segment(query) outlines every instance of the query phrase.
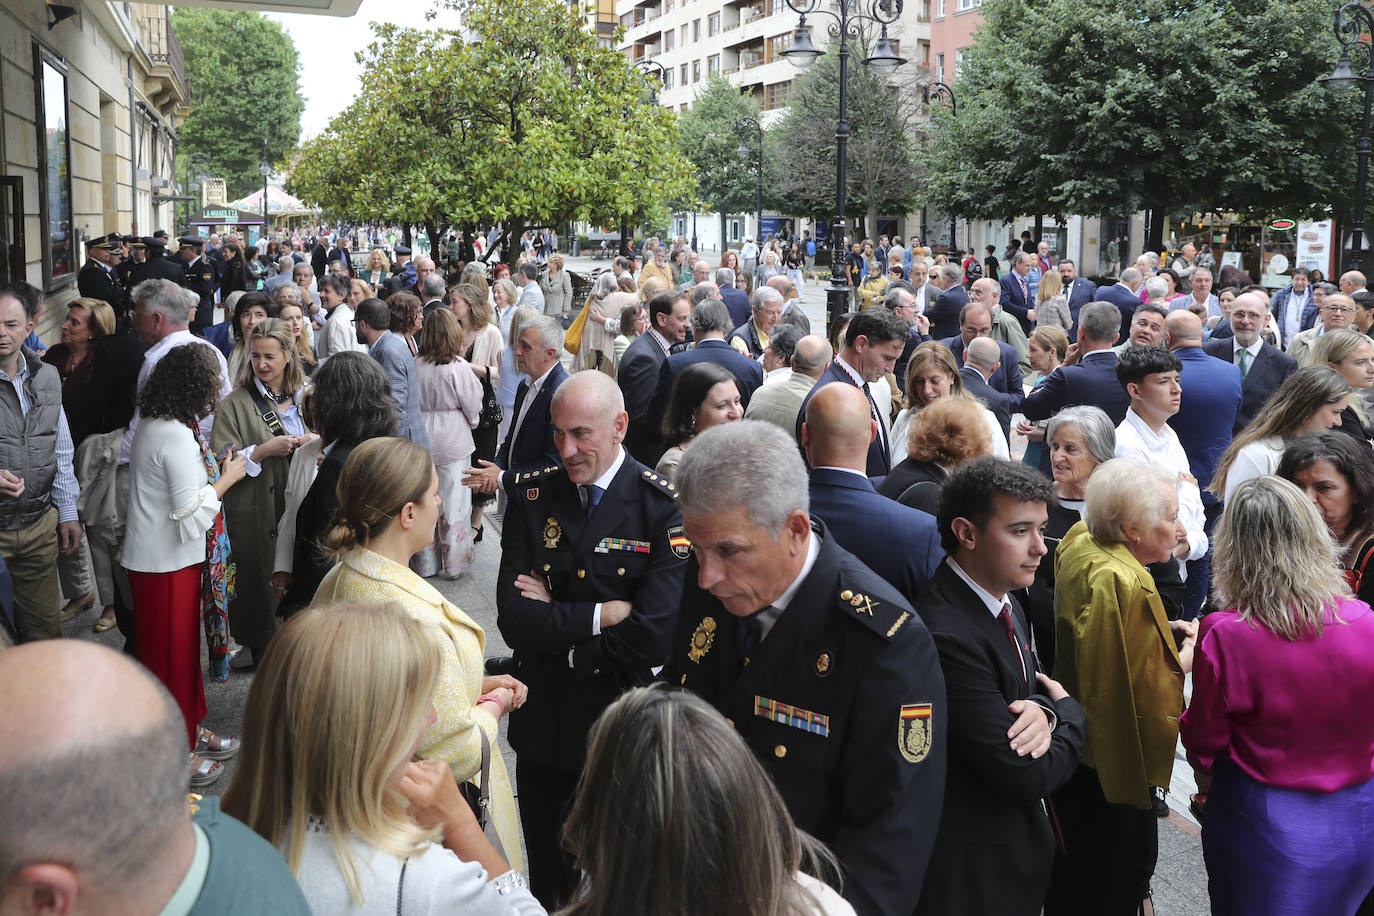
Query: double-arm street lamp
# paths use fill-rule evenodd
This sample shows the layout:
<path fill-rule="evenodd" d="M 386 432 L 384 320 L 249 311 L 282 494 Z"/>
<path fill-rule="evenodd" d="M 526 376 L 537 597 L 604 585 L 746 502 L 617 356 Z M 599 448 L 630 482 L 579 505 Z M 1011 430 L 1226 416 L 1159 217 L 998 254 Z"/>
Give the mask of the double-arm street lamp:
<path fill-rule="evenodd" d="M 742 137 L 740 144 L 736 151 L 738 158 L 743 162 L 747 162 L 751 156 L 755 156 L 756 176 L 756 231 L 760 248 L 762 249 L 763 239 L 761 210 L 762 206 L 763 168 L 763 133 L 761 125 L 757 119 L 747 115 L 738 117 L 735 123 L 736 130 Z M 755 148 L 750 148 L 749 139 L 755 140 Z"/>
<path fill-rule="evenodd" d="M 259 168 L 263 178 L 262 225 L 260 240 L 263 249 L 265 253 L 268 234 L 268 180 L 272 170 L 268 150 L 268 142 L 265 138 L 263 146 L 263 156 Z"/>
<path fill-rule="evenodd" d="M 1364 37 L 1374 33 L 1374 16 L 1364 4 L 1358 0 L 1340 5 L 1335 11 L 1334 30 L 1341 45 L 1342 52 L 1334 72 L 1319 79 L 1335 88 L 1344 88 L 1363 81 L 1363 111 L 1361 135 L 1357 145 L 1358 165 L 1352 236 L 1351 255 L 1346 269 L 1359 270 L 1363 264 L 1363 244 L 1365 233 L 1365 202 L 1368 167 L 1371 149 L 1371 104 L 1374 100 L 1374 46 Z M 1352 66 L 1351 50 L 1361 45 L 1367 64 L 1363 76 L 1356 74 Z"/>
<path fill-rule="evenodd" d="M 800 16 L 789 48 L 782 52 L 792 63 L 804 68 L 814 62 L 823 52 L 812 42 L 807 16 L 817 14 L 829 16 L 835 20 L 828 28 L 829 35 L 838 41 L 838 115 L 835 133 L 837 160 L 836 215 L 831 231 L 831 282 L 827 292 L 827 308 L 831 321 L 848 310 L 849 290 L 844 271 L 844 237 L 847 226 L 846 214 L 847 146 L 850 130 L 847 118 L 847 70 L 850 40 L 861 41 L 860 25 L 865 21 L 880 25 L 881 31 L 871 53 L 862 62 L 886 76 L 904 63 L 888 35 L 888 26 L 898 20 L 903 9 L 903 0 L 832 0 L 822 9 L 822 0 L 786 0 L 787 6 Z"/>

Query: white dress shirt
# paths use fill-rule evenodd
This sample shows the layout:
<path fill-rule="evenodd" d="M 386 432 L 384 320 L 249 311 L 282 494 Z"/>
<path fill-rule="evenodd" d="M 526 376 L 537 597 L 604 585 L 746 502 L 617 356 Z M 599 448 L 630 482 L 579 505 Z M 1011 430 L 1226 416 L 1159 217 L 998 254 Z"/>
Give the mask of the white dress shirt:
<path fill-rule="evenodd" d="M 1190 473 L 1188 458 L 1174 430 L 1166 422 L 1157 433 L 1131 407 L 1123 421 L 1116 429 L 1116 457 L 1138 457 L 1171 474 L 1181 475 Z M 1187 533 L 1189 548 L 1186 560 L 1196 560 L 1205 555 L 1209 543 L 1204 528 L 1204 513 L 1199 488 L 1180 476 L 1176 484 L 1179 502 L 1179 516 Z M 1180 572 L 1186 580 L 1186 565 L 1180 562 Z"/>

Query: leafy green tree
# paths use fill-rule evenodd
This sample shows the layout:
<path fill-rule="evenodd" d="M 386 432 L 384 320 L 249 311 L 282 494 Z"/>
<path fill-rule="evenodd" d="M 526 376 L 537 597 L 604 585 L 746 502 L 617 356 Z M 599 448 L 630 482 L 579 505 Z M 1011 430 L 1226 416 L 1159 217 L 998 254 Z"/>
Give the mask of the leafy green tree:
<path fill-rule="evenodd" d="M 744 116 L 760 119 L 760 109 L 757 99 L 741 92 L 722 75 L 713 73 L 704 83 L 690 109 L 678 117 L 679 149 L 696 170 L 696 196 L 679 209 L 706 209 L 716 211 L 721 220 L 720 238 L 726 238 L 725 218 L 728 213 L 753 212 L 756 200 L 756 184 L 753 161 L 741 162 L 737 153 L 742 138 L 753 148 L 757 137 L 745 137 L 736 130 L 737 119 Z"/>
<path fill-rule="evenodd" d="M 847 148 L 847 214 L 866 213 L 869 234 L 876 238 L 880 213 L 906 213 L 915 206 L 917 186 L 911 179 L 915 161 L 914 135 L 921 116 L 918 91 L 914 84 L 919 72 L 908 65 L 894 74 L 896 85 L 859 61 L 864 55 L 862 39 L 852 43 L 847 75 L 847 118 L 851 127 Z M 830 214 L 835 208 L 836 148 L 833 138 L 838 111 L 838 56 L 827 52 L 803 75 L 795 80 L 787 114 L 769 134 L 771 185 L 791 213 Z"/>
<path fill-rule="evenodd" d="M 664 219 L 666 201 L 691 193 L 691 165 L 676 148 L 675 116 L 651 102 L 643 76 L 618 52 L 600 45 L 579 14 L 558 0 L 452 0 L 463 17 L 463 31 L 410 29 L 374 24 L 378 38 L 361 57 L 364 69 L 362 94 L 319 135 L 303 145 L 288 185 L 293 192 L 331 212 L 360 218 L 385 217 L 425 226 L 434 245 L 447 227 L 501 222 L 516 240 L 526 227 L 586 219 L 599 224 Z M 506 257 L 513 261 L 519 246 L 505 245 Z"/>
<path fill-rule="evenodd" d="M 192 97 L 191 111 L 179 132 L 179 159 L 198 153 L 207 157 L 206 172 L 226 179 L 230 200 L 244 195 L 261 186 L 259 167 L 265 149 L 270 161 L 278 161 L 299 142 L 300 120 L 304 105 L 298 79 L 298 54 L 294 44 L 281 25 L 259 13 L 177 6 L 172 9 L 172 25 L 184 53 L 186 74 Z"/>
<path fill-rule="evenodd" d="M 1339 97 L 1316 81 L 1332 68 L 1337 52 L 1327 0 L 984 0 L 985 23 L 966 52 L 957 82 L 958 115 L 940 111 L 922 162 L 928 194 L 941 209 L 974 218 L 1010 219 L 1023 214 L 1120 214 L 1152 209 L 1150 248 L 1158 251 L 1168 213 L 1220 210 L 1249 214 L 1310 215 L 1330 204 L 1346 207 L 1353 174 L 1354 97 Z"/>

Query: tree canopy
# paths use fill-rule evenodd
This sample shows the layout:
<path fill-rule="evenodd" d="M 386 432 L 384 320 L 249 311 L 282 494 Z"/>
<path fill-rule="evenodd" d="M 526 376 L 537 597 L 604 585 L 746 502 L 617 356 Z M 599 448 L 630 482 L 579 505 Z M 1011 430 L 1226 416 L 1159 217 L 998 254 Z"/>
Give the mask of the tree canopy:
<path fill-rule="evenodd" d="M 903 67 L 894 76 L 898 86 L 859 60 L 864 56 L 863 40 L 853 42 L 847 72 L 847 117 L 851 129 L 846 152 L 848 213 L 867 212 L 869 232 L 876 239 L 878 214 L 906 213 L 915 207 L 917 186 L 912 177 L 915 160 L 914 135 L 920 113 L 919 90 L 915 88 L 916 67 Z M 835 206 L 836 146 L 833 139 L 838 112 L 838 56 L 830 50 L 794 82 L 789 109 L 769 135 L 771 174 L 768 180 L 786 210 L 800 214 L 830 214 Z"/>
<path fill-rule="evenodd" d="M 422 30 L 374 24 L 377 39 L 359 58 L 364 67 L 362 93 L 317 136 L 301 146 L 288 186 L 295 194 L 333 214 L 385 218 L 426 226 L 433 240 L 447 227 L 502 222 L 516 236 L 526 227 L 579 219 L 605 224 L 663 215 L 665 201 L 691 193 L 691 167 L 676 147 L 674 115 L 652 103 L 644 78 L 615 50 L 601 46 L 577 13 L 558 0 L 455 0 L 449 5 L 463 13 L 463 30 Z"/>
<path fill-rule="evenodd" d="M 1331 68 L 1338 53 L 1327 0 L 984 0 L 984 21 L 958 70 L 958 118 L 940 110 L 922 161 L 928 197 L 944 210 L 973 218 L 1010 219 L 1020 215 L 1125 214 L 1148 208 L 1159 214 L 1214 210 L 1253 214 L 1316 215 L 1326 206 L 1344 207 L 1353 178 L 1354 98 L 1337 95 L 1316 81 Z M 1152 247 L 1159 244 L 1164 217 L 1152 220 Z"/>
<path fill-rule="evenodd" d="M 299 84 L 297 48 L 280 24 L 259 13 L 176 6 L 171 11 L 173 29 L 183 50 L 186 74 L 192 97 L 191 111 L 179 131 L 179 158 L 202 153 L 207 159 L 207 172 L 226 179 L 230 200 L 248 193 L 261 185 L 260 164 L 264 155 L 264 140 L 268 159 L 277 162 L 299 142 L 300 120 L 304 105 Z"/>

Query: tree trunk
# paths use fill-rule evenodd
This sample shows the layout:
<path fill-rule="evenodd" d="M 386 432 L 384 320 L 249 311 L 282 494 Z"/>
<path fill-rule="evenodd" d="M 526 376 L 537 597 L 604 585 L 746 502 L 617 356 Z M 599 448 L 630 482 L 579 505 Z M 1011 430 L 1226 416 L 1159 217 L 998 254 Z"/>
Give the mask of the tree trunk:
<path fill-rule="evenodd" d="M 727 238 L 727 217 L 723 210 L 718 213 L 719 219 L 719 240 L 718 245 L 720 254 L 722 259 L 725 251 L 729 249 L 729 244 Z"/>
<path fill-rule="evenodd" d="M 868 231 L 866 236 L 872 239 L 876 243 L 879 236 L 879 217 L 876 202 L 867 207 L 866 211 Z M 883 265 L 884 275 L 886 271 L 886 265 Z"/>
<path fill-rule="evenodd" d="M 437 224 L 432 221 L 426 221 L 425 226 L 425 230 L 430 242 L 430 257 L 437 265 L 440 261 L 440 248 L 439 241 L 441 232 Z"/>
<path fill-rule="evenodd" d="M 402 235 L 402 241 L 405 246 L 413 249 L 413 244 L 411 227 L 408 221 L 402 221 L 401 227 Z"/>
<path fill-rule="evenodd" d="M 1145 246 L 1145 250 L 1151 251 L 1162 254 L 1164 224 L 1169 211 L 1165 206 L 1156 205 L 1149 208 L 1147 215 L 1149 226 L 1148 235 Z M 1123 262 L 1130 263 L 1130 258 L 1123 252 Z"/>
<path fill-rule="evenodd" d="M 1037 213 L 1034 218 L 1032 233 L 1032 241 L 1037 246 L 1042 239 L 1044 230 L 1044 220 L 1043 215 Z"/>
<path fill-rule="evenodd" d="M 503 255 L 503 261 L 511 266 L 513 273 L 521 251 L 522 237 L 526 227 L 525 218 L 512 218 L 507 221 L 507 241 Z"/>

